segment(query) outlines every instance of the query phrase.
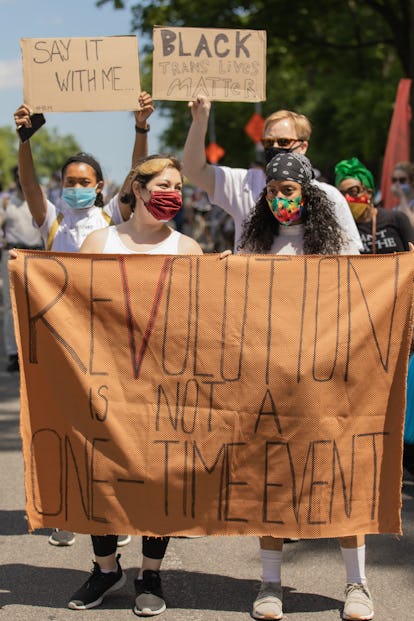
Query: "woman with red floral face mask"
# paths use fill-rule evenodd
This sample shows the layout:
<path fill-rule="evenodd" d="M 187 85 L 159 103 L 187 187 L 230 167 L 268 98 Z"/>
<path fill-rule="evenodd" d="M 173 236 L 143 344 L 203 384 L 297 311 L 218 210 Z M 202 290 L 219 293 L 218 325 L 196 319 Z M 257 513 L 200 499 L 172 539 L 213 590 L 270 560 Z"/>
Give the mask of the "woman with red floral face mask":
<path fill-rule="evenodd" d="M 409 242 L 414 241 L 414 231 L 407 216 L 403 212 L 374 207 L 373 197 L 375 189 L 374 180 L 371 172 L 355 157 L 348 160 L 342 160 L 335 167 L 335 183 L 340 192 L 345 196 L 355 220 L 364 248 L 361 254 L 382 254 L 405 251 L 409 250 Z"/>

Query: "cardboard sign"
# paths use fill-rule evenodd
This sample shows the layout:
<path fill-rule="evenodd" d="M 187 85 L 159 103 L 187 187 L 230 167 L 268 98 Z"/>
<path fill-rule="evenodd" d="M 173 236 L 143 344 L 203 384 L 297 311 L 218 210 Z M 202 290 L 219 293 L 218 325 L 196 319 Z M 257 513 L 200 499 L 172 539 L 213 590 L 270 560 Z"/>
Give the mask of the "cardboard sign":
<path fill-rule="evenodd" d="M 214 29 L 175 27 L 154 27 L 153 32 L 153 76 L 152 95 L 154 99 L 165 100 L 190 101 L 202 94 L 211 100 L 224 101 L 257 102 L 266 100 L 266 31 Z"/>
<path fill-rule="evenodd" d="M 23 62 L 24 102 L 35 112 L 99 111 L 110 110 L 137 110 L 140 87 L 138 44 L 136 36 L 113 36 L 113 37 L 37 39 L 33 38 L 20 40 Z"/>
<path fill-rule="evenodd" d="M 233 256 L 221 261 L 218 256 L 94 255 L 18 251 L 18 259 L 9 262 L 21 369 L 21 420 L 29 528 L 54 527 L 85 533 L 266 535 L 308 538 L 343 536 L 367 533 L 400 533 L 402 441 L 407 363 L 411 336 L 411 315 L 414 262 L 413 253 L 347 257 Z"/>

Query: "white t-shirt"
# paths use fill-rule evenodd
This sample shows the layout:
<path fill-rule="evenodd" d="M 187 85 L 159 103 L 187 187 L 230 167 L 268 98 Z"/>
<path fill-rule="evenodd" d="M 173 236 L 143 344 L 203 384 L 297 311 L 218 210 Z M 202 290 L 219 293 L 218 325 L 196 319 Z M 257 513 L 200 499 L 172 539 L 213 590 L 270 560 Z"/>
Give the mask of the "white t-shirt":
<path fill-rule="evenodd" d="M 38 247 L 42 247 L 42 240 L 38 229 L 33 226 L 32 216 L 26 201 L 23 201 L 16 196 L 14 196 L 0 216 L 4 233 L 5 240 L 8 246 L 17 246 Z"/>
<path fill-rule="evenodd" d="M 266 179 L 263 171 L 257 168 L 247 169 L 241 169 L 215 166 L 215 193 L 209 198 L 213 203 L 219 206 L 233 217 L 235 224 L 235 252 L 242 232 L 242 225 L 245 219 L 250 213 L 266 184 Z M 362 247 L 362 243 L 353 217 L 347 202 L 340 192 L 331 185 L 314 180 L 313 183 L 325 192 L 334 205 L 334 213 L 346 240 L 340 254 L 358 254 Z M 273 249 L 276 243 L 276 238 L 270 252 L 276 254 Z"/>
<path fill-rule="evenodd" d="M 124 245 L 119 235 L 115 226 L 109 226 L 107 237 L 102 253 L 117 254 L 142 254 L 133 250 Z M 143 254 L 178 254 L 178 249 L 179 241 L 182 236 L 178 231 L 171 229 L 171 233 L 167 238 L 151 249 L 146 251 Z"/>
<path fill-rule="evenodd" d="M 52 244 L 51 250 L 59 252 L 78 252 L 85 238 L 93 231 L 109 226 L 109 224 L 121 224 L 123 220 L 118 203 L 118 194 L 103 208 L 94 206 L 84 209 L 73 209 L 65 206 L 63 201 L 60 202 L 59 209 L 51 202 L 47 200 L 47 211 L 45 219 L 43 223 L 39 228 L 44 242 L 46 246 L 50 230 L 60 211 L 64 216 L 60 222 Z M 109 223 L 102 214 L 102 210 L 106 212 L 110 217 L 113 222 Z"/>

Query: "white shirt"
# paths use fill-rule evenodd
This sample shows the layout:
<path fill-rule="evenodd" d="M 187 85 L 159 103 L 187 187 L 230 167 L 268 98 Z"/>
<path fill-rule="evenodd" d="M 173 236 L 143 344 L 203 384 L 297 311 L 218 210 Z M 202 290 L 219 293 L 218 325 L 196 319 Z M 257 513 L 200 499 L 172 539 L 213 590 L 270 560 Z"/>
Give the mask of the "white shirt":
<path fill-rule="evenodd" d="M 210 200 L 222 208 L 233 217 L 235 224 L 235 252 L 242 232 L 242 225 L 245 219 L 250 213 L 266 184 L 266 179 L 263 171 L 257 168 L 247 169 L 241 169 L 215 166 L 215 190 L 214 195 L 210 196 Z M 353 217 L 347 202 L 340 192 L 331 185 L 314 180 L 313 183 L 325 192 L 334 205 L 334 213 L 345 238 L 345 242 L 340 254 L 358 254 L 363 246 Z M 273 253 L 273 246 L 271 252 Z"/>
<path fill-rule="evenodd" d="M 178 254 L 178 248 L 180 239 L 182 236 L 178 231 L 171 229 L 170 235 L 164 240 L 144 253 L 141 253 L 128 248 L 122 241 L 115 226 L 109 226 L 107 237 L 102 253 L 117 254 Z"/>
<path fill-rule="evenodd" d="M 102 213 L 102 208 L 94 206 L 84 209 L 73 209 L 66 206 L 63 200 L 59 203 L 59 209 L 51 202 L 47 200 L 47 211 L 45 219 L 39 229 L 46 247 L 50 230 L 57 217 L 59 212 L 63 213 L 63 218 L 59 224 L 56 234 L 54 237 L 51 250 L 59 252 L 78 252 L 85 238 L 93 231 L 110 226 Z M 111 224 L 121 224 L 123 220 L 118 204 L 118 195 L 116 195 L 103 209 L 110 217 L 112 221 Z"/>

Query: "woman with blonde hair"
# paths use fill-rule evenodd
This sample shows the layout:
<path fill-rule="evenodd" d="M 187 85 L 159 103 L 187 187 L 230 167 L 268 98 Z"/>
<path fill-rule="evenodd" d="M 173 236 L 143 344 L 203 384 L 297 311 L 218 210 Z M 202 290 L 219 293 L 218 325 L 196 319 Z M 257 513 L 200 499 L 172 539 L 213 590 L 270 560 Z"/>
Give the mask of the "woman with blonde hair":
<path fill-rule="evenodd" d="M 130 186 L 120 199 L 131 207 L 133 213 L 130 219 L 121 224 L 94 231 L 85 240 L 80 249 L 80 253 L 143 254 L 202 254 L 202 250 L 196 241 L 171 228 L 168 224 L 182 207 L 182 190 L 183 180 L 180 163 L 175 157 L 167 155 L 153 155 L 139 161 L 130 174 Z M 117 535 L 91 536 L 96 560 L 91 574 L 84 584 L 74 593 L 67 606 L 75 610 L 82 610 L 96 607 L 101 604 L 106 594 L 120 589 L 126 583 L 126 576 L 119 563 L 120 555 L 116 556 L 117 542 Z M 167 609 L 163 595 L 159 570 L 169 541 L 168 537 L 143 537 L 142 539 L 142 565 L 135 581 L 136 598 L 133 610 L 137 616 L 152 616 L 160 614 Z"/>

